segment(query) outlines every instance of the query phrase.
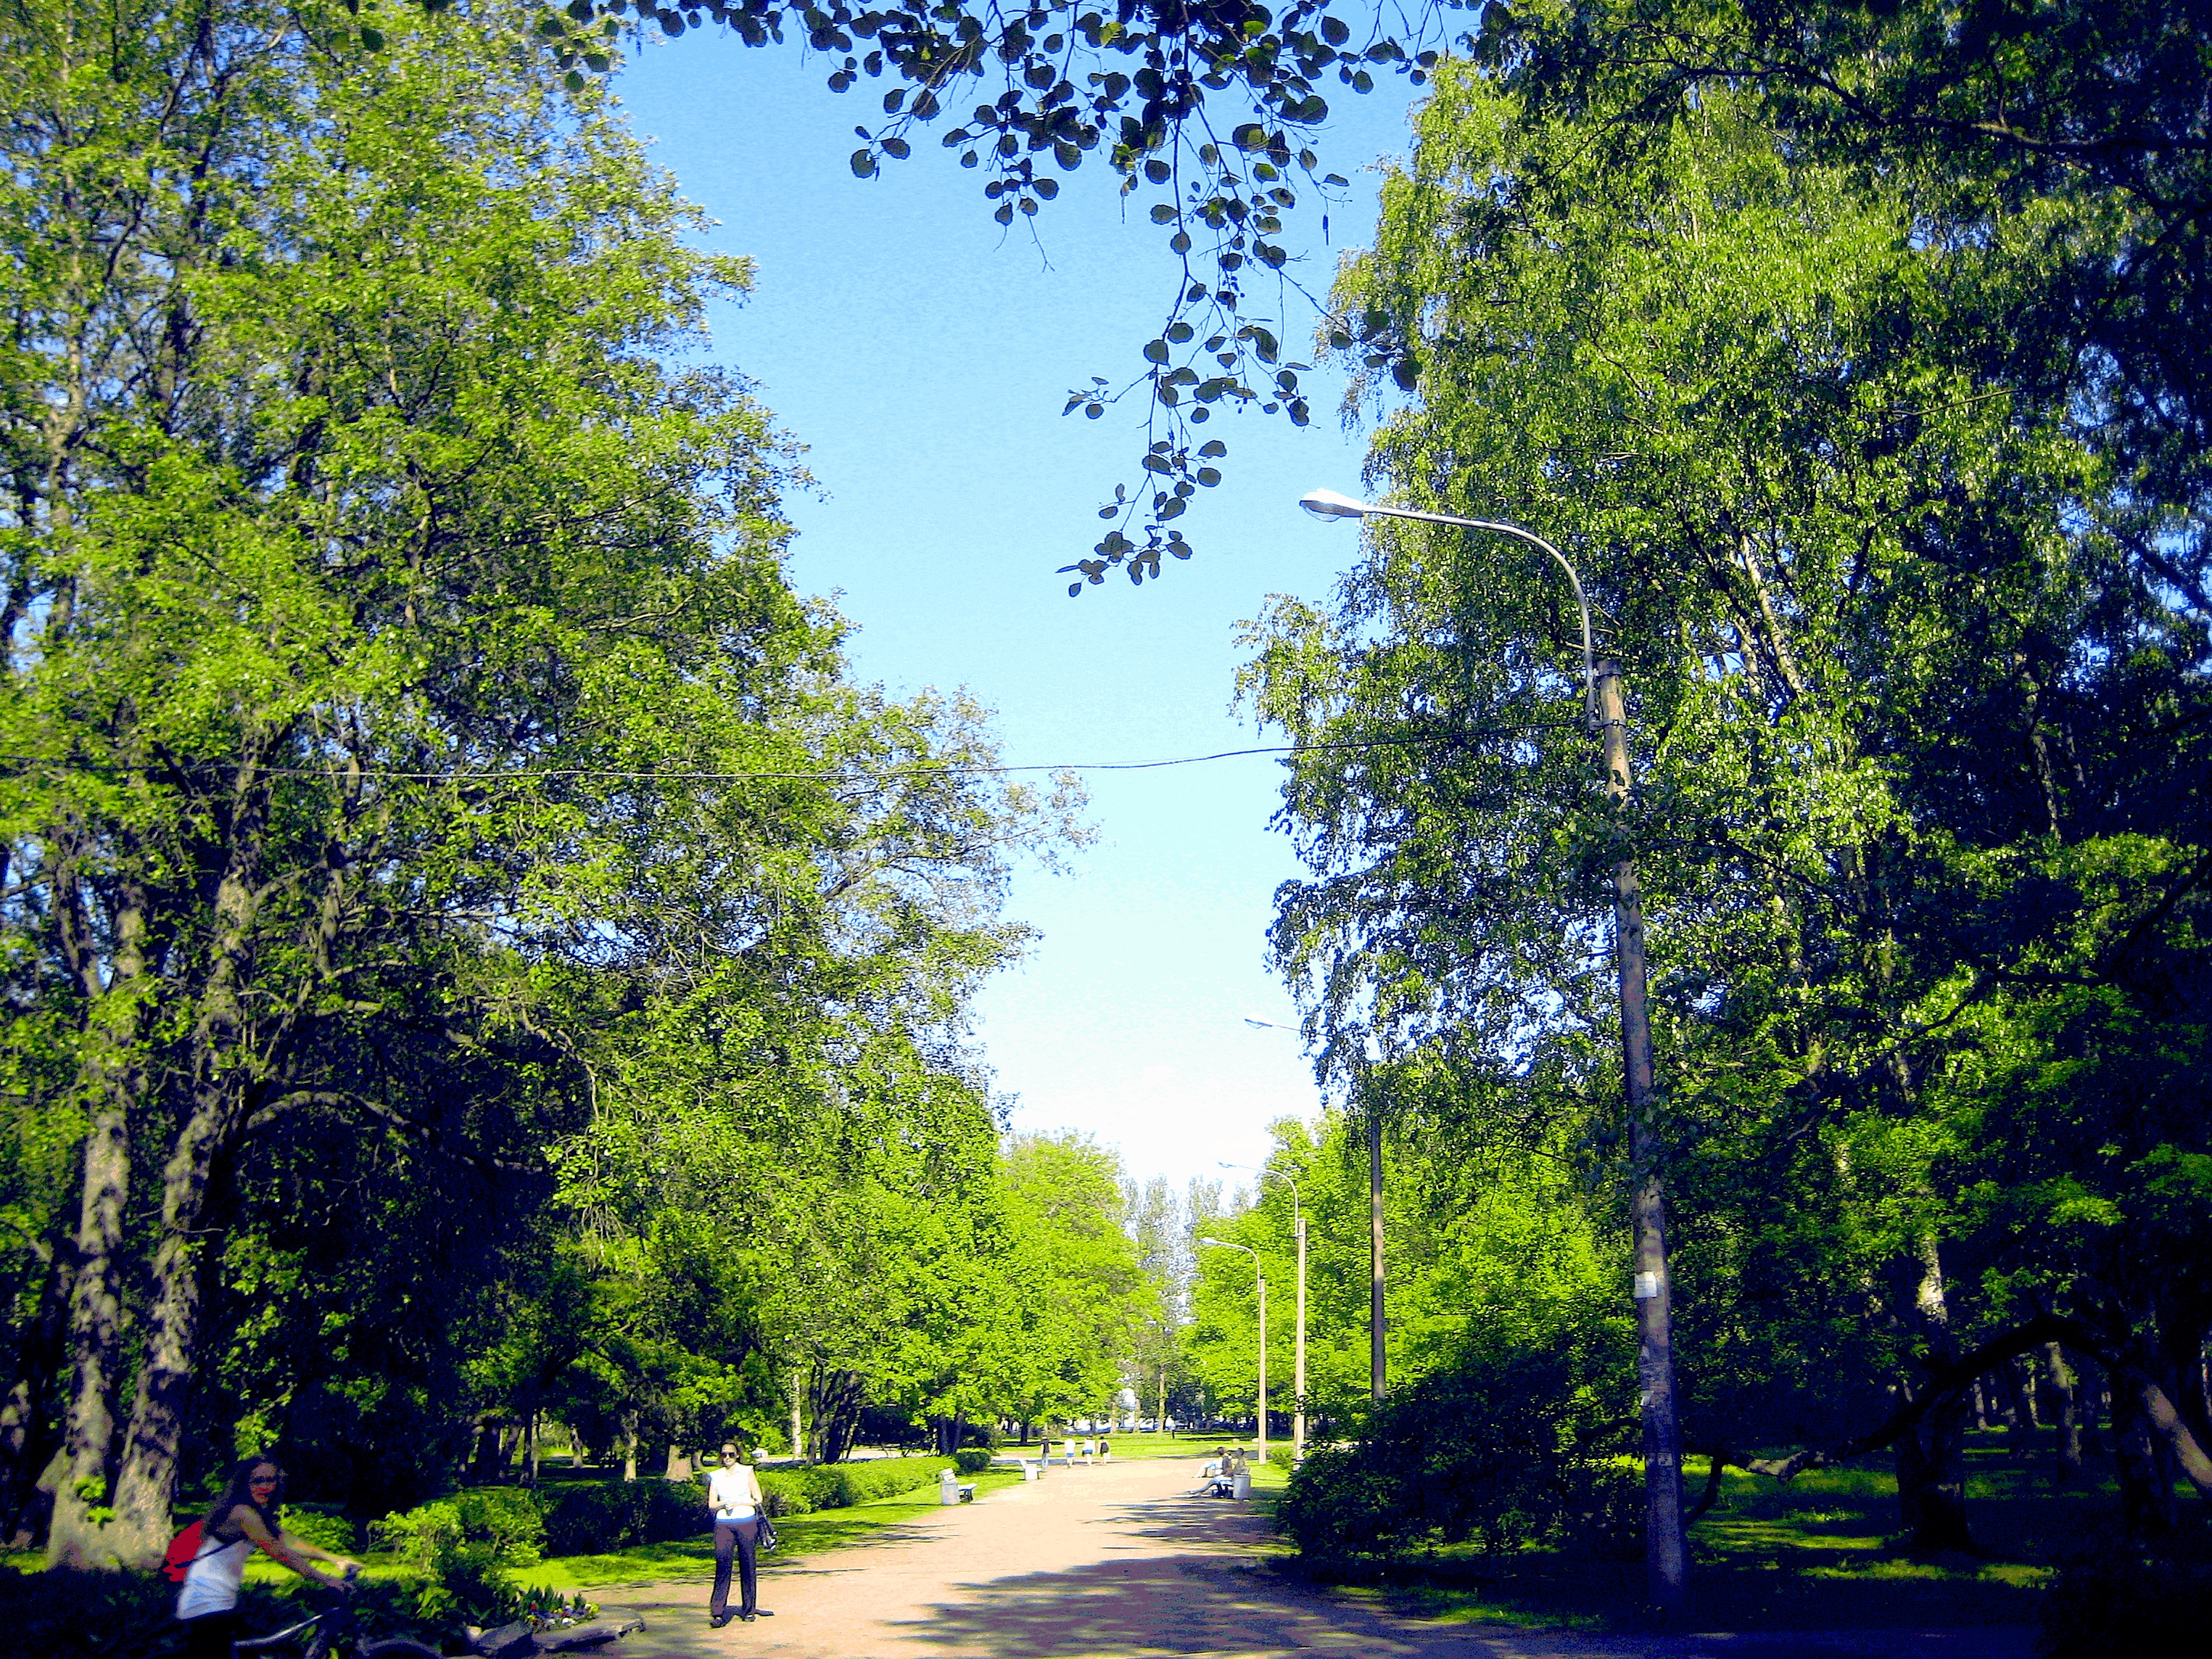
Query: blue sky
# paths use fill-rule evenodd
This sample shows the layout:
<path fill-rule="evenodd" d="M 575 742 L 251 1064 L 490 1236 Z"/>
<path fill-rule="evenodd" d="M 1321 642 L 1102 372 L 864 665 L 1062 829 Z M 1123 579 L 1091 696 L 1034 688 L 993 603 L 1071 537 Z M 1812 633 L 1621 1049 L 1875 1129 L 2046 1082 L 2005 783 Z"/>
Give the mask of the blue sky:
<path fill-rule="evenodd" d="M 1335 386 L 1316 376 L 1313 427 L 1248 414 L 1209 426 L 1231 447 L 1224 479 L 1182 521 L 1200 555 L 1139 590 L 1117 577 L 1071 601 L 1055 569 L 1087 553 L 1103 528 L 1095 510 L 1143 447 L 1134 398 L 1097 422 L 1059 415 L 1069 388 L 1135 374 L 1177 276 L 1141 207 L 1124 223 L 1112 173 L 1093 159 L 1027 233 L 993 224 L 981 181 L 928 137 L 873 181 L 854 180 L 847 161 L 887 82 L 829 94 L 825 64 L 696 33 L 645 49 L 617 89 L 659 161 L 719 222 L 714 245 L 757 261 L 756 295 L 714 317 L 714 356 L 751 377 L 781 422 L 802 442 L 823 493 L 787 503 L 799 532 L 792 574 L 801 591 L 834 594 L 854 623 L 856 670 L 899 692 L 963 685 L 996 713 L 1008 761 L 1021 763 L 1143 761 L 1248 746 L 1259 739 L 1232 712 L 1235 626 L 1278 591 L 1322 599 L 1357 550 L 1352 528 L 1311 521 L 1295 501 L 1316 485 L 1356 492 L 1364 439 L 1334 421 Z M 1269 757 L 1085 776 L 1099 840 L 1062 875 L 1022 870 L 1011 910 L 1043 933 L 1024 967 L 995 981 L 981 1000 L 980 1032 L 1001 1091 L 1019 1097 L 1018 1127 L 1079 1127 L 1121 1148 L 1132 1175 L 1216 1176 L 1218 1160 L 1256 1162 L 1273 1117 L 1315 1111 L 1318 1096 L 1295 1036 L 1246 1026 L 1245 1014 L 1293 1024 L 1294 1008 L 1264 962 L 1273 888 L 1298 872 L 1288 840 L 1267 829 L 1280 773 Z M 1408 89 L 1391 82 L 1364 100 L 1346 94 L 1324 142 L 1325 166 L 1352 178 L 1350 199 L 1330 209 L 1332 249 L 1304 215 L 1302 280 L 1324 289 L 1338 249 L 1363 241 L 1371 228 L 1376 156 L 1403 150 Z M 1287 312 L 1286 349 L 1310 331 L 1310 308 Z"/>

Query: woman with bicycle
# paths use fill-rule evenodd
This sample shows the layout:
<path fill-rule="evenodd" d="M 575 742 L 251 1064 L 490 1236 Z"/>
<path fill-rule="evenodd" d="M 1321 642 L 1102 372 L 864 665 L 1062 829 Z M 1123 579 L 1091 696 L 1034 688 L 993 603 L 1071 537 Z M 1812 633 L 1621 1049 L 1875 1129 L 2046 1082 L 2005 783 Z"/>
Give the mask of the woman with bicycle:
<path fill-rule="evenodd" d="M 359 1563 L 331 1553 L 283 1531 L 278 1518 L 283 1474 L 274 1460 L 254 1456 L 237 1463 L 223 1492 L 203 1520 L 198 1550 L 191 1561 L 177 1603 L 176 1617 L 185 1631 L 187 1659 L 232 1659 L 237 1604 L 246 1564 L 252 1549 L 258 1547 L 305 1578 L 331 1589 L 347 1589 L 347 1578 L 325 1573 L 309 1564 L 312 1558 L 339 1569 L 340 1574 L 359 1571 Z"/>

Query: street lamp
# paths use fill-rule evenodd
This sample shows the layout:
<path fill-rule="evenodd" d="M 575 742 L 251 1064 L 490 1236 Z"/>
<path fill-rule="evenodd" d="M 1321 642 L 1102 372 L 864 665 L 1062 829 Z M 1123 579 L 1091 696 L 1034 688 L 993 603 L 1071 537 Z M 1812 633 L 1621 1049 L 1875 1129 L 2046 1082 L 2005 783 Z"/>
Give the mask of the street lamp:
<path fill-rule="evenodd" d="M 1306 1435 L 1306 1375 L 1305 1357 L 1307 1237 L 1298 1185 L 1295 1178 L 1285 1171 L 1261 1166 L 1247 1166 L 1224 1162 L 1218 1165 L 1225 1170 L 1241 1169 L 1286 1182 L 1293 1194 L 1294 1231 L 1297 1250 L 1297 1296 L 1294 1369 L 1293 1466 L 1303 1462 Z"/>
<path fill-rule="evenodd" d="M 1262 1466 L 1267 1462 L 1267 1348 L 1266 1282 L 1258 1252 L 1251 1248 L 1204 1237 L 1198 1241 L 1202 1247 L 1228 1249 L 1246 1254 L 1254 1259 L 1258 1298 L 1258 1458 Z"/>
<path fill-rule="evenodd" d="M 1380 1114 L 1371 1097 L 1364 1114 L 1369 1167 L 1370 1270 L 1370 1400 L 1379 1406 L 1387 1391 L 1387 1310 L 1385 1275 L 1383 1181 Z M 1245 1015 L 1243 1023 L 1256 1027 L 1288 1031 L 1293 1029 Z M 1309 504 L 1328 492 L 1306 498 Z M 1303 1411 L 1303 1378 L 1299 1392 Z"/>
<path fill-rule="evenodd" d="M 1654 1073 L 1648 1011 L 1640 893 L 1633 856 L 1625 850 L 1613 868 L 1613 909 L 1633 1184 L 1634 1297 L 1638 1314 L 1643 1455 L 1646 1475 L 1647 1569 L 1650 1599 L 1663 1613 L 1679 1613 L 1686 1598 L 1686 1550 L 1680 1510 L 1680 1456 L 1660 1144 L 1652 1119 Z M 1579 576 L 1565 556 L 1540 536 L 1513 524 L 1359 502 L 1332 491 L 1316 490 L 1302 498 L 1301 506 L 1318 519 L 1387 517 L 1494 532 L 1513 537 L 1544 550 L 1566 574 L 1582 616 L 1587 714 L 1602 742 L 1607 768 L 1606 797 L 1618 817 L 1626 812 L 1632 785 L 1619 665 L 1595 656 L 1589 608 Z"/>

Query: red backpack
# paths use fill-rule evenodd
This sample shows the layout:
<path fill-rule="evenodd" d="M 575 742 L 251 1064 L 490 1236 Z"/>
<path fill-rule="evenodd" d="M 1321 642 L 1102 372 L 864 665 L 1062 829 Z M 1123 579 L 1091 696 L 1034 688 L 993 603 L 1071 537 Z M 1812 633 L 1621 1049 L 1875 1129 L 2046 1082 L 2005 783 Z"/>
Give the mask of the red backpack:
<path fill-rule="evenodd" d="M 191 1565 L 204 1554 L 204 1521 L 195 1520 L 174 1535 L 166 1552 L 161 1571 L 169 1582 L 180 1584 L 186 1581 Z"/>
<path fill-rule="evenodd" d="M 196 1519 L 174 1536 L 167 1550 L 161 1569 L 166 1577 L 173 1583 L 182 1583 L 188 1576 L 190 1566 L 201 1554 L 204 1540 L 204 1522 Z"/>

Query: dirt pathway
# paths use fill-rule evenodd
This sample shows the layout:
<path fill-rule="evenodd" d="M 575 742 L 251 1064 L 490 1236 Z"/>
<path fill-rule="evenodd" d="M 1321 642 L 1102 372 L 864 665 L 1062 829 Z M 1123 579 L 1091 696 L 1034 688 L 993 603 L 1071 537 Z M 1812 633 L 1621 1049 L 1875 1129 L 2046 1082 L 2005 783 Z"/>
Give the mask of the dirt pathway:
<path fill-rule="evenodd" d="M 2027 1659 L 2033 1633 L 2020 1630 L 1610 1638 L 1401 1618 L 1362 1601 L 1304 1590 L 1255 1567 L 1261 1525 L 1243 1506 L 1194 1497 L 1195 1462 L 1151 1460 L 1063 1472 L 885 1530 L 867 1542 L 764 1571 L 760 1600 L 775 1616 L 713 1631 L 706 1622 L 707 1581 L 606 1592 L 605 1603 L 641 1611 L 648 1628 L 623 1642 L 612 1659 L 1255 1659 L 1298 1652 L 1407 1659 Z"/>

